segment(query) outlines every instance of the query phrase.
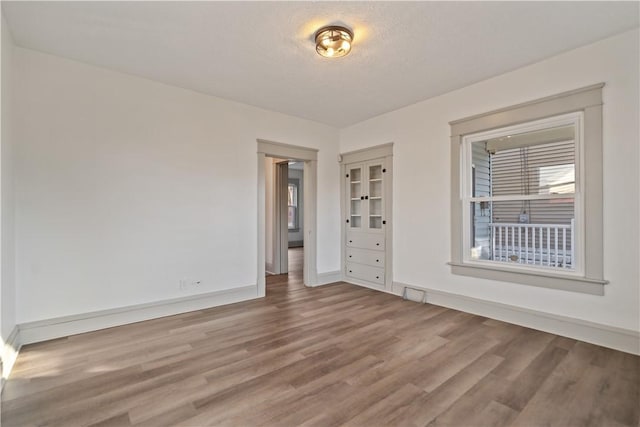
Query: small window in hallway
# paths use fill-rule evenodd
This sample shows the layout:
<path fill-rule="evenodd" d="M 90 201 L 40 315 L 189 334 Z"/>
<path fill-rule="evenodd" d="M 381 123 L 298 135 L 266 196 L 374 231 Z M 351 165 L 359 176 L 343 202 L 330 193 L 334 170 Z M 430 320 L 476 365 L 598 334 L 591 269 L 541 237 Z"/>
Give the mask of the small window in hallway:
<path fill-rule="evenodd" d="M 296 184 L 290 182 L 288 185 L 288 229 L 298 229 L 298 188 Z"/>

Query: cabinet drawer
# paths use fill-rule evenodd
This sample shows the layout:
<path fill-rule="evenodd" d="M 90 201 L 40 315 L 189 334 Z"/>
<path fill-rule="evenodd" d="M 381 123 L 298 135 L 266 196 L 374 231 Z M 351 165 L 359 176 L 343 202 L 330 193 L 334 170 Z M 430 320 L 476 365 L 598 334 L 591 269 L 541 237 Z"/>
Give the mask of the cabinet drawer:
<path fill-rule="evenodd" d="M 366 249 L 381 250 L 381 251 L 385 249 L 385 242 L 384 235 L 382 234 L 349 233 L 347 235 L 347 239 L 346 243 L 347 247 Z"/>
<path fill-rule="evenodd" d="M 352 277 L 363 280 L 379 284 L 384 285 L 385 281 L 385 272 L 383 268 L 378 268 L 360 264 L 352 263 L 346 263 L 346 275 Z"/>
<path fill-rule="evenodd" d="M 377 251 L 366 250 L 347 247 L 346 254 L 346 261 L 352 263 L 354 262 L 371 266 L 383 268 L 385 264 L 384 253 Z"/>

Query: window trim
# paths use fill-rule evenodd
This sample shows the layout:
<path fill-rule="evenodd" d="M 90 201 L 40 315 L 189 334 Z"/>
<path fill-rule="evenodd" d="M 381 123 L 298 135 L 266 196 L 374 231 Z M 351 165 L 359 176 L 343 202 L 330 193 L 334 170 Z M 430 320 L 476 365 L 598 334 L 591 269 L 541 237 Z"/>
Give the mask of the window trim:
<path fill-rule="evenodd" d="M 451 262 L 452 274 L 467 276 L 598 295 L 604 295 L 604 286 L 607 282 L 603 277 L 602 162 L 602 90 L 604 82 L 586 87 L 474 116 L 450 122 L 451 133 Z M 581 245 L 583 249 L 582 273 L 568 272 L 564 273 L 508 268 L 511 266 L 481 265 L 466 262 L 464 256 L 463 191 L 461 168 L 465 167 L 461 153 L 463 138 L 469 135 L 487 132 L 498 129 L 577 112 L 583 112 L 583 134 L 580 171 L 582 181 L 583 217 Z"/>
<path fill-rule="evenodd" d="M 300 190 L 300 186 L 299 184 L 300 180 L 296 178 L 288 178 L 288 182 L 287 186 L 292 185 L 296 188 L 296 205 L 289 205 L 286 207 L 295 207 L 295 212 L 294 219 L 295 225 L 292 229 L 288 227 L 288 232 L 296 233 L 300 231 L 299 219 L 299 210 Z"/>
<path fill-rule="evenodd" d="M 531 272 L 548 272 L 554 274 L 577 276 L 584 276 L 584 213 L 582 208 L 584 179 L 582 163 L 583 159 L 583 112 L 579 111 L 528 122 L 463 136 L 461 140 L 461 187 L 460 192 L 463 205 L 481 201 L 470 195 L 473 189 L 469 187 L 471 178 L 469 171 L 475 167 L 472 163 L 472 144 L 508 134 L 523 133 L 561 126 L 572 125 L 575 129 L 575 187 L 575 191 L 570 196 L 574 201 L 574 209 L 576 229 L 574 244 L 577 249 L 577 257 L 573 260 L 575 268 L 564 270 L 542 266 L 530 266 L 519 264 L 506 264 L 500 261 L 480 260 L 472 260 L 469 250 L 463 250 L 463 264 L 503 268 L 516 271 Z M 464 207 L 462 212 L 463 216 L 462 226 L 463 248 L 470 248 L 472 232 L 470 211 Z M 531 200 L 547 200 L 558 199 L 568 197 L 564 194 L 550 195 L 532 195 L 527 198 Z M 486 199 L 493 201 L 513 200 L 522 197 L 514 196 L 494 196 Z"/>

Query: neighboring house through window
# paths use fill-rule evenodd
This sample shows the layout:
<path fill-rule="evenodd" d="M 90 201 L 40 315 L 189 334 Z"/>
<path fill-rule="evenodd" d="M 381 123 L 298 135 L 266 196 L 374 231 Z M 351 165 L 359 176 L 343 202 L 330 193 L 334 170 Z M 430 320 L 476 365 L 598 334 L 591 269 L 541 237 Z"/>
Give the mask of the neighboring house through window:
<path fill-rule="evenodd" d="M 581 263 L 576 259 L 582 255 L 575 241 L 576 223 L 579 227 L 583 223 L 576 201 L 582 193 L 579 179 L 576 186 L 576 161 L 581 143 L 582 113 L 575 113 L 463 137 L 463 164 L 469 165 L 461 171 L 464 190 L 463 198 L 465 205 L 470 207 L 470 218 L 464 222 L 464 234 L 470 236 L 466 261 L 483 263 L 506 264 L 523 268 L 571 271 L 581 271 Z"/>

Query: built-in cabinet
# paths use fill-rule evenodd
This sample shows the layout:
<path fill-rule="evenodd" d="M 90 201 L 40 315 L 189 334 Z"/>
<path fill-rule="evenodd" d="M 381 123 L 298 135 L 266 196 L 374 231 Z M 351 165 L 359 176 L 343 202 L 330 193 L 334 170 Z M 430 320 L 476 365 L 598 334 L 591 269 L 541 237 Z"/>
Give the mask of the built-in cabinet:
<path fill-rule="evenodd" d="M 377 288 L 391 288 L 390 260 L 391 212 L 390 196 L 391 192 L 391 144 L 366 150 L 343 154 L 343 213 L 344 217 L 343 238 L 343 270 L 346 281 Z"/>
<path fill-rule="evenodd" d="M 383 175 L 386 171 L 384 164 L 384 158 L 370 162 L 358 163 L 348 165 L 346 177 L 348 182 L 349 212 L 349 218 L 348 227 L 350 230 L 373 231 L 382 232 L 384 218 Z"/>

